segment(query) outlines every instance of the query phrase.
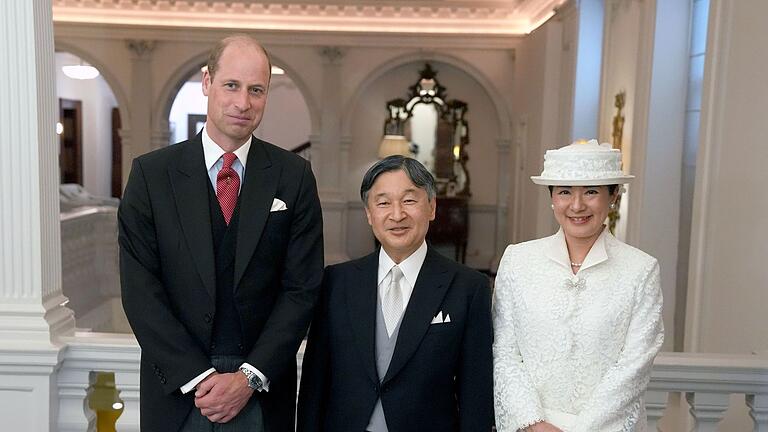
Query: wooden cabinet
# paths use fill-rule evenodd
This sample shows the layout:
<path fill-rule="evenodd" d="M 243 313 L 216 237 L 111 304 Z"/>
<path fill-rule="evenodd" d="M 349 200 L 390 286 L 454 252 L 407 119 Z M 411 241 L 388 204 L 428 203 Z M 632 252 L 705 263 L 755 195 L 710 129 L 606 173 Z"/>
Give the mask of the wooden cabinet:
<path fill-rule="evenodd" d="M 469 214 L 467 197 L 437 197 L 436 217 L 430 224 L 429 230 L 427 236 L 427 241 L 434 246 L 443 246 L 448 245 L 453 247 L 454 251 L 454 258 L 457 262 L 464 263 L 466 258 L 466 252 L 468 237 L 468 218 Z"/>

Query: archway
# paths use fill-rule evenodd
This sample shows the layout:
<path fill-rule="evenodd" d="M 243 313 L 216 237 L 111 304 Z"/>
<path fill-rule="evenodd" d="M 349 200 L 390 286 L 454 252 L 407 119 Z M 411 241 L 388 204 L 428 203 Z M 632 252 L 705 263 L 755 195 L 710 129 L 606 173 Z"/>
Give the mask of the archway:
<path fill-rule="evenodd" d="M 93 64 L 86 58 L 70 51 L 62 50 L 55 53 L 55 67 L 57 97 L 59 101 L 59 133 L 61 144 L 61 183 L 78 183 L 93 195 L 104 197 L 120 197 L 122 183 L 121 160 L 122 153 L 119 133 L 121 122 L 125 121 L 123 104 L 119 99 L 121 93 L 108 82 L 108 72 L 103 67 Z M 91 64 L 97 70 L 98 76 L 85 79 L 76 76 L 71 70 L 71 66 L 78 68 Z"/>

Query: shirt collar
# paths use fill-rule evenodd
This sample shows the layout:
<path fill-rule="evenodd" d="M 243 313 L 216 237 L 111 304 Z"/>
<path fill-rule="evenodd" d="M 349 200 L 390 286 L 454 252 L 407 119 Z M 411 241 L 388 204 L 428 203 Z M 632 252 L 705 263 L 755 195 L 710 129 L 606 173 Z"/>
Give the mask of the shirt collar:
<path fill-rule="evenodd" d="M 207 132 L 207 122 L 205 127 L 203 128 L 202 139 L 206 170 L 210 171 L 210 170 L 222 156 L 225 152 L 219 145 L 214 142 Z M 252 141 L 252 136 L 249 136 L 246 142 L 233 152 L 244 168 L 245 168 L 249 151 Z"/>
<path fill-rule="evenodd" d="M 425 260 L 428 248 L 425 240 L 422 245 L 415 251 L 398 265 L 402 271 L 405 278 L 411 287 L 414 287 L 421 268 Z M 377 284 L 379 286 L 390 271 L 396 264 L 387 254 L 382 246 L 380 249 Z"/>
<path fill-rule="evenodd" d="M 546 255 L 554 261 L 570 270 L 571 268 L 571 262 L 564 234 L 561 227 L 556 234 L 551 237 L 550 244 L 546 251 Z M 596 265 L 608 259 L 605 243 L 607 238 L 610 234 L 607 228 L 605 227 L 592 246 L 579 269 L 580 272 L 585 269 Z"/>

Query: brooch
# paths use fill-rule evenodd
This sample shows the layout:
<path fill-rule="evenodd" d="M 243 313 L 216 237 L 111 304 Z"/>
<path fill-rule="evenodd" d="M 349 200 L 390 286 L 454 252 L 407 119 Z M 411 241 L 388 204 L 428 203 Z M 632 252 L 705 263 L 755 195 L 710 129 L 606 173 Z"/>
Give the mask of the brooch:
<path fill-rule="evenodd" d="M 586 289 L 586 279 L 582 278 L 575 275 L 574 276 L 565 280 L 565 288 L 571 290 L 580 291 Z"/>

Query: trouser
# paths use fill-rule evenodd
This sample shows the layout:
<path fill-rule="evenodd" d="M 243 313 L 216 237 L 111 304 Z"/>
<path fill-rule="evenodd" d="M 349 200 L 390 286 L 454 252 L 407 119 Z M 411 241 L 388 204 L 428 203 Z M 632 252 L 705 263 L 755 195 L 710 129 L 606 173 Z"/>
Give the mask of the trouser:
<path fill-rule="evenodd" d="M 264 432 L 263 413 L 257 397 L 251 397 L 249 401 L 243 409 L 232 419 L 226 423 L 212 423 L 206 417 L 202 415 L 197 407 L 193 407 L 189 415 L 182 426 L 180 432 Z M 243 358 L 236 356 L 212 356 L 211 361 L 213 366 L 219 373 L 233 372 L 238 371 L 243 362 Z"/>

